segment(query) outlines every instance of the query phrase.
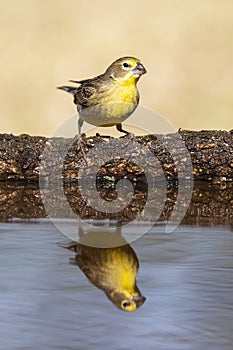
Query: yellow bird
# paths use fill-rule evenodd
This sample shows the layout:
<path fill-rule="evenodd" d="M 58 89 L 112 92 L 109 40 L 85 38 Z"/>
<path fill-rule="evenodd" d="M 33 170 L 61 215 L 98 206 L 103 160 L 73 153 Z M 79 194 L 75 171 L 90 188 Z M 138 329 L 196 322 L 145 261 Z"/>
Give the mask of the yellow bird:
<path fill-rule="evenodd" d="M 139 262 L 135 252 L 119 233 L 112 233 L 108 231 L 94 231 L 84 234 L 83 231 L 79 230 L 80 242 L 83 243 L 72 242 L 66 246 L 59 245 L 73 251 L 76 253 L 75 259 L 71 259 L 71 263 L 78 266 L 90 281 L 98 288 L 104 291 L 107 297 L 119 308 L 124 311 L 134 311 L 143 304 L 146 298 L 141 293 L 136 282 L 136 277 L 139 267 Z M 107 244 L 107 248 L 102 247 Z M 109 246 L 120 245 L 113 247 Z M 101 248 L 98 247 L 99 244 Z"/>
<path fill-rule="evenodd" d="M 140 60 L 134 57 L 122 57 L 113 62 L 104 73 L 94 78 L 78 81 L 70 80 L 81 85 L 79 87 L 63 86 L 57 88 L 71 93 L 74 97 L 74 102 L 77 106 L 79 117 L 78 125 L 79 129 L 79 138 L 81 134 L 81 128 L 84 121 L 92 125 L 104 127 L 116 126 L 117 130 L 126 134 L 131 139 L 134 135 L 123 129 L 121 123 L 129 117 L 136 108 L 139 102 L 139 93 L 137 87 L 137 83 L 139 79 L 147 71 L 140 61 Z"/>

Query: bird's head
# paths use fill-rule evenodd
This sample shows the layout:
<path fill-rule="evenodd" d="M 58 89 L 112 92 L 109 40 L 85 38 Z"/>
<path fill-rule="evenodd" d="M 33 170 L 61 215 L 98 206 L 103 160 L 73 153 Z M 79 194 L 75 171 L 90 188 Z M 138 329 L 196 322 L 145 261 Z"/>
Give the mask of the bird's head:
<path fill-rule="evenodd" d="M 123 57 L 118 59 L 111 64 L 106 71 L 107 74 L 113 79 L 117 81 L 124 81 L 131 80 L 135 82 L 137 82 L 140 77 L 141 76 L 147 72 L 145 68 L 142 64 L 139 59 L 132 57 Z"/>
<path fill-rule="evenodd" d="M 136 290 L 135 293 L 130 293 L 126 291 L 119 292 L 113 291 L 109 293 L 105 293 L 111 301 L 119 308 L 124 311 L 130 312 L 134 311 L 144 303 L 146 299 L 143 295 L 142 296 L 140 292 L 137 288 L 137 292 Z"/>

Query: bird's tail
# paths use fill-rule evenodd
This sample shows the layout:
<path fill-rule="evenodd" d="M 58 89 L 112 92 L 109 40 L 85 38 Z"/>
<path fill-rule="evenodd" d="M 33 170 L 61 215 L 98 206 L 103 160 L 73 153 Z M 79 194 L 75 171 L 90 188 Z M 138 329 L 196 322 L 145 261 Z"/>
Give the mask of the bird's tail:
<path fill-rule="evenodd" d="M 68 249 L 72 251 L 76 251 L 77 249 L 78 243 L 76 242 L 72 242 L 74 241 L 71 242 L 67 244 L 62 244 L 58 243 L 58 246 L 63 248 Z"/>
<path fill-rule="evenodd" d="M 65 91 L 72 94 L 73 95 L 75 95 L 77 91 L 77 88 L 76 87 L 66 86 L 59 86 L 61 87 L 57 87 L 57 88 Z"/>

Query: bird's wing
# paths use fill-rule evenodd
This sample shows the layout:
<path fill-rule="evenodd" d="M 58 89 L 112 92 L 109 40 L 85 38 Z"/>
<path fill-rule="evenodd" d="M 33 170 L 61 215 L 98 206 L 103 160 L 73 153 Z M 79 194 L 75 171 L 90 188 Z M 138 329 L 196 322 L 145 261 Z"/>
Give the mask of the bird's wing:
<path fill-rule="evenodd" d="M 74 103 L 83 107 L 87 106 L 88 100 L 89 102 L 90 97 L 96 93 L 96 87 L 93 86 L 93 85 L 86 83 L 77 88 L 76 91 L 74 95 Z"/>
<path fill-rule="evenodd" d="M 94 78 L 78 81 L 71 80 L 76 83 L 81 84 L 78 88 L 77 86 L 74 96 L 74 103 L 81 106 L 83 108 L 92 106 L 96 104 L 98 104 L 98 95 L 102 92 L 106 90 L 106 82 L 107 78 L 106 76 L 102 74 Z"/>
<path fill-rule="evenodd" d="M 60 89 L 72 94 L 74 97 L 74 103 L 78 106 L 78 110 L 80 110 L 87 107 L 93 106 L 99 103 L 98 98 L 101 92 L 107 91 L 106 90 L 108 85 L 105 83 L 108 82 L 109 77 L 103 74 L 94 78 L 79 81 L 73 80 L 69 80 L 72 82 L 80 84 L 81 85 L 77 87 L 65 86 L 58 87 L 58 89 Z"/>
<path fill-rule="evenodd" d="M 78 87 L 64 86 L 63 86 L 58 87 L 58 89 L 63 90 L 73 95 L 74 97 L 74 103 L 79 106 L 84 107 L 82 108 L 88 107 L 88 102 L 91 97 L 91 96 L 95 94 L 97 89 L 95 86 L 91 86 L 90 84 L 85 84 Z"/>

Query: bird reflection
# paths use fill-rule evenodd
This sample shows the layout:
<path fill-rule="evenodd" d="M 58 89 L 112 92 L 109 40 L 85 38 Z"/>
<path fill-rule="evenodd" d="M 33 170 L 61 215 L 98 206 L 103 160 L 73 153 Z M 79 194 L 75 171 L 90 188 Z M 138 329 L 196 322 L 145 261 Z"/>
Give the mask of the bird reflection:
<path fill-rule="evenodd" d="M 84 232 L 81 222 L 79 222 L 78 232 L 79 234 L 79 243 L 73 241 L 66 245 L 61 246 L 75 252 L 76 254 L 74 259 L 70 259 L 70 263 L 78 266 L 86 276 L 90 282 L 98 288 L 105 292 L 106 296 L 120 309 L 126 311 L 134 311 L 143 304 L 146 298 L 141 293 L 137 286 L 136 279 L 139 267 L 139 262 L 135 252 L 122 236 L 120 227 L 116 228 L 115 232 L 110 232 L 106 229 L 97 230 L 93 229 L 88 232 Z"/>

